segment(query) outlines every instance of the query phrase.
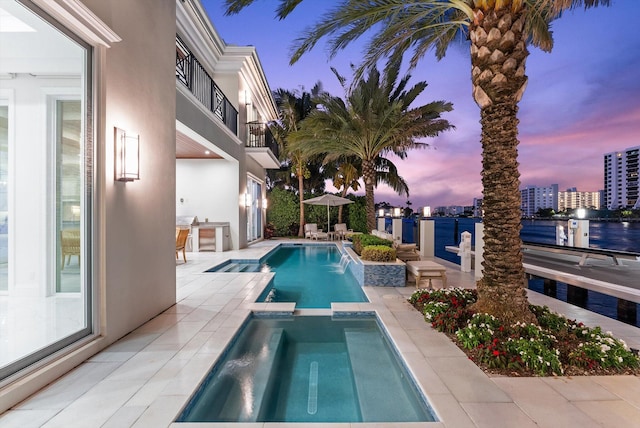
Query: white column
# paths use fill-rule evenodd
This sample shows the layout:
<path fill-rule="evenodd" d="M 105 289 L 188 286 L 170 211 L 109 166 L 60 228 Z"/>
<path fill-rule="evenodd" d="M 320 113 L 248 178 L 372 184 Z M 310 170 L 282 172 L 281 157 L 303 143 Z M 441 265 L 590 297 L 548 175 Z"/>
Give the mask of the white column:
<path fill-rule="evenodd" d="M 575 231 L 574 242 L 575 247 L 585 248 L 589 248 L 589 220 L 577 220 L 578 226 Z"/>
<path fill-rule="evenodd" d="M 435 235 L 435 222 L 432 220 L 420 220 L 419 253 L 422 258 L 433 258 L 435 255 L 434 247 Z"/>
<path fill-rule="evenodd" d="M 392 221 L 392 234 L 394 241 L 401 243 L 402 241 L 402 218 L 394 218 Z"/>

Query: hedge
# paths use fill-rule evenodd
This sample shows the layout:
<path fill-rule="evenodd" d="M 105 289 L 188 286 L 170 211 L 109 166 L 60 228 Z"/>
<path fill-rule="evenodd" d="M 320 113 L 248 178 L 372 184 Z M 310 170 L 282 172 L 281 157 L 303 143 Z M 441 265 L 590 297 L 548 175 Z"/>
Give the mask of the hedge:
<path fill-rule="evenodd" d="M 370 245 L 363 248 L 361 256 L 362 260 L 365 260 L 379 262 L 392 262 L 396 260 L 396 250 L 385 245 Z"/>

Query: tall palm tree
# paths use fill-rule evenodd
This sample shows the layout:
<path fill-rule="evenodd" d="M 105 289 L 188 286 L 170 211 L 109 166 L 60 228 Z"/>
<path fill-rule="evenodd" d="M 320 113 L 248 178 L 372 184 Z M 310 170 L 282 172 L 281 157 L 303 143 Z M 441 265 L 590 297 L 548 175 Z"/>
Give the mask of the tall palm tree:
<path fill-rule="evenodd" d="M 314 86 L 311 92 L 302 91 L 301 93 L 280 88 L 274 92 L 274 98 L 278 107 L 279 112 L 279 116 L 278 120 L 270 124 L 270 128 L 280 146 L 280 152 L 281 156 L 285 162 L 289 163 L 291 169 L 298 181 L 298 191 L 300 208 L 298 237 L 305 236 L 303 231 L 305 219 L 303 202 L 304 198 L 304 179 L 310 177 L 310 172 L 307 166 L 309 159 L 307 155 L 300 150 L 291 147 L 289 140 L 290 135 L 298 130 L 300 122 L 306 117 L 315 109 L 315 105 L 312 101 L 312 97 L 318 96 L 322 92 L 320 82 Z"/>
<path fill-rule="evenodd" d="M 392 152 L 403 158 L 409 149 L 429 147 L 418 138 L 432 137 L 453 127 L 448 121 L 440 117 L 441 113 L 453 110 L 449 102 L 439 101 L 413 108 L 409 107 L 428 85 L 424 82 L 420 82 L 408 89 L 409 74 L 398 81 L 400 62 L 392 62 L 387 65 L 384 76 L 373 66 L 367 77 L 354 82 L 351 88 L 347 87 L 346 79 L 334 70 L 345 92 L 346 100 L 325 93 L 316 98 L 320 107 L 310 113 L 301 124 L 300 130 L 290 135 L 292 146 L 310 155 L 325 153 L 327 159 L 335 159 L 341 157 L 357 157 L 362 162 L 362 173 L 365 189 L 367 224 L 369 230 L 375 229 L 374 187 L 377 183 L 377 163 L 379 157 Z"/>
<path fill-rule="evenodd" d="M 292 63 L 324 37 L 329 36 L 330 51 L 334 54 L 371 29 L 375 31 L 366 48 L 366 55 L 358 73 L 363 73 L 383 57 L 398 58 L 411 51 L 410 65 L 415 66 L 429 51 L 434 50 L 438 59 L 443 58 L 452 40 L 470 38 L 471 77 L 473 88 L 473 96 L 481 111 L 482 174 L 484 221 L 484 277 L 478 284 L 478 300 L 474 310 L 491 313 L 507 321 L 534 321 L 526 296 L 521 252 L 519 174 L 517 158 L 518 105 L 527 84 L 525 68 L 529 44 L 548 52 L 554 47 L 550 24 L 565 11 L 582 7 L 587 8 L 610 4 L 610 0 L 346 0 L 330 10 L 298 40 Z M 302 0 L 281 0 L 277 12 L 281 19 L 287 16 Z M 229 14 L 237 12 L 254 0 L 226 0 Z"/>

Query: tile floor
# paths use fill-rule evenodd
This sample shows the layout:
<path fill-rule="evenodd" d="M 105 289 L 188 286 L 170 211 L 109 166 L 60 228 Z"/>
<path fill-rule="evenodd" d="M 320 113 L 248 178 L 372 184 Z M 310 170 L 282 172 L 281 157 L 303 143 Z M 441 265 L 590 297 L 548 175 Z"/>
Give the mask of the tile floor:
<path fill-rule="evenodd" d="M 20 290 L 11 295 L 0 294 L 0 366 L 4 366 L 21 358 L 37 349 L 43 348 L 86 327 L 85 299 L 84 294 L 80 292 L 80 274 L 77 257 L 73 257 L 71 263 L 60 274 L 60 285 L 63 292 L 48 294 L 45 290 L 45 286 L 35 289 Z"/>
<path fill-rule="evenodd" d="M 266 241 L 241 251 L 188 254 L 188 264 L 178 263 L 176 270 L 178 303 L 52 384 L 0 416 L 0 427 L 34 427 L 210 427 L 230 424 L 180 424 L 172 423 L 189 397 L 251 310 L 262 310 L 268 305 L 252 303 L 273 275 L 260 273 L 202 273 L 205 269 L 229 258 L 258 258 L 271 249 L 276 241 Z M 402 424 L 406 427 L 582 427 L 640 427 L 640 379 L 634 376 L 558 378 L 521 378 L 489 377 L 468 360 L 464 354 L 443 335 L 431 329 L 406 300 L 414 288 L 364 287 L 370 303 L 334 304 L 333 311 L 375 310 L 385 326 L 420 386 L 426 394 L 440 421 L 435 423 Z M 617 322 L 536 293 L 529 293 L 533 303 L 546 305 L 561 313 L 591 325 L 600 325 L 636 347 L 640 344 L 640 329 Z M 447 274 L 450 285 L 472 287 L 474 282 L 471 274 L 460 273 L 458 265 L 438 260 L 449 268 Z M 253 423 L 229 425 L 236 427 L 300 427 L 304 424 Z M 389 427 L 401 424 L 351 424 L 331 424 L 335 427 L 363 426 Z M 292 310 L 292 304 L 277 304 L 276 311 Z"/>

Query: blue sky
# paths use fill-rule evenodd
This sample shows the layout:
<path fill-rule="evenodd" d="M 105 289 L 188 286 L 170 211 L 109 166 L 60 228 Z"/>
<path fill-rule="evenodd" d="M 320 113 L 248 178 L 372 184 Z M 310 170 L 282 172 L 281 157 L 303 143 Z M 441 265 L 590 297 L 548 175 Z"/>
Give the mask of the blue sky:
<path fill-rule="evenodd" d="M 640 0 L 613 0 L 611 7 L 569 12 L 553 23 L 554 49 L 550 54 L 531 47 L 527 64 L 528 86 L 519 110 L 519 157 L 522 186 L 559 184 L 561 190 L 574 186 L 583 191 L 595 191 L 603 188 L 603 154 L 640 145 L 640 39 L 632 19 L 640 15 Z M 479 110 L 471 97 L 470 62 L 467 46 L 454 46 L 440 62 L 432 55 L 426 56 L 417 68 L 411 71 L 412 83 L 425 80 L 429 85 L 418 101 L 446 100 L 454 103 L 454 111 L 445 116 L 457 129 L 429 141 L 431 149 L 410 152 L 408 159 L 395 161 L 401 174 L 408 181 L 412 206 L 470 205 L 474 197 L 482 197 Z M 221 0 L 201 0 L 220 36 L 229 44 L 256 46 L 271 89 L 309 89 L 320 80 L 325 90 L 335 95 L 344 95 L 329 67 L 333 66 L 343 75 L 350 76 L 349 63 L 359 64 L 365 40 L 357 42 L 329 60 L 323 40 L 293 66 L 289 66 L 291 45 L 304 29 L 317 20 L 332 2 L 306 0 L 284 22 L 274 19 L 276 0 L 260 0 L 236 16 L 225 17 Z M 395 195 L 391 189 L 381 186 L 376 189 L 376 201 L 404 204 L 408 198 Z"/>

